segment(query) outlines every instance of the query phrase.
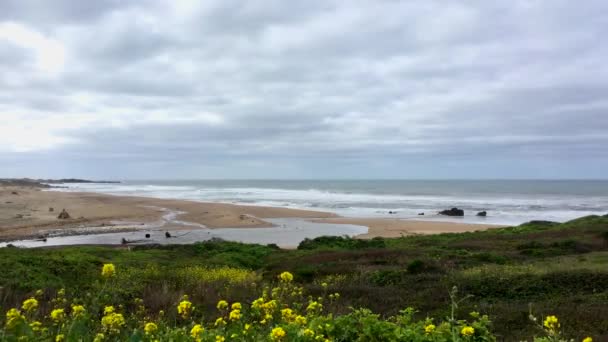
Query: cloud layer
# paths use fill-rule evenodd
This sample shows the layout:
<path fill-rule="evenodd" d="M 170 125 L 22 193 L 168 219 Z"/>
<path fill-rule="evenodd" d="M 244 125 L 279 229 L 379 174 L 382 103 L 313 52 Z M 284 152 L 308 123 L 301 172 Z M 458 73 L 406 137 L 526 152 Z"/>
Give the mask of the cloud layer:
<path fill-rule="evenodd" d="M 115 178 L 286 178 L 361 177 L 372 178 L 481 178 L 603 177 L 608 160 L 608 66 L 608 44 L 601 44 L 608 32 L 608 2 L 598 0 L 579 3 L 564 0 L 491 2 L 485 1 L 255 1 L 148 1 L 144 2 L 8 0 L 0 2 L 0 176 L 77 176 Z"/>

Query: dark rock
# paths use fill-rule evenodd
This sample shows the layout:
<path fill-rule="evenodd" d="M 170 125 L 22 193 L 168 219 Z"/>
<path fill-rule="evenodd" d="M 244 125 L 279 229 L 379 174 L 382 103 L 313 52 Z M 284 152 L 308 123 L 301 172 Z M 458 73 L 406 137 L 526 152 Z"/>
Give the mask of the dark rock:
<path fill-rule="evenodd" d="M 52 207 L 50 207 L 49 210 L 49 212 L 54 212 L 54 208 Z"/>
<path fill-rule="evenodd" d="M 426 215 L 424 213 L 424 212 L 422 212 L 417 214 L 420 216 Z"/>
<path fill-rule="evenodd" d="M 24 218 L 23 217 L 23 215 L 22 214 L 19 214 L 15 215 L 15 218 L 20 219 Z"/>
<path fill-rule="evenodd" d="M 13 190 L 12 195 L 18 195 L 18 192 L 14 191 Z"/>
<path fill-rule="evenodd" d="M 240 220 L 244 220 L 247 219 L 247 215 L 242 214 L 239 216 Z"/>
<path fill-rule="evenodd" d="M 476 216 L 485 217 L 487 216 L 487 212 L 485 211 L 480 211 L 482 212 L 478 212 L 476 215 Z"/>
<path fill-rule="evenodd" d="M 453 216 L 464 216 L 464 210 L 456 208 L 450 208 L 452 209 L 440 211 L 439 213 L 440 215 Z"/>
<path fill-rule="evenodd" d="M 165 237 L 167 238 L 171 238 L 172 237 L 170 233 L 169 232 L 165 232 Z"/>
<path fill-rule="evenodd" d="M 397 214 L 397 211 L 389 211 L 388 214 Z"/>
<path fill-rule="evenodd" d="M 63 209 L 61 213 L 58 215 L 58 219 L 69 219 L 71 218 L 68 212 L 64 209 Z"/>
<path fill-rule="evenodd" d="M 150 234 L 145 234 L 146 239 L 147 238 L 150 238 Z"/>

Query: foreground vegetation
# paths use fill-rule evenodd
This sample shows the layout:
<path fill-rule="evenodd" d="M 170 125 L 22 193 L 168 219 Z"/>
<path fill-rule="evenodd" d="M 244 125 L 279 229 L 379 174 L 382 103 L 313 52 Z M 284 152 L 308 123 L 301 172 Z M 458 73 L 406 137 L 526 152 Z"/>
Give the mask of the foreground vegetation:
<path fill-rule="evenodd" d="M 149 246 L 126 249 L 95 247 L 73 247 L 57 249 L 0 248 L 0 325 L 0 340 L 95 340 L 111 340 L 246 341 L 273 340 L 296 341 L 330 340 L 335 341 L 532 341 L 583 340 L 591 336 L 595 342 L 608 340 L 608 216 L 590 216 L 562 224 L 535 222 L 515 227 L 482 232 L 367 240 L 328 237 L 305 241 L 295 250 L 281 250 L 275 247 L 214 241 L 187 246 Z M 116 267 L 107 266 L 103 276 L 99 273 L 106 263 Z"/>

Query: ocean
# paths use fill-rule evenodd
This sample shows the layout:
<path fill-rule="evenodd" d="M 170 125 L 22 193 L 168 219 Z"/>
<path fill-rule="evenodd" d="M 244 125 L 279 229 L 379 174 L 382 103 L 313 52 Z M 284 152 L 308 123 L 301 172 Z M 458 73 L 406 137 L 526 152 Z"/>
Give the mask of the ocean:
<path fill-rule="evenodd" d="M 574 180 L 159 180 L 155 181 L 125 181 L 119 184 L 61 184 L 67 188 L 55 189 L 61 191 L 86 191 L 117 195 L 127 195 L 190 200 L 304 209 L 333 212 L 346 217 L 383 217 L 477 223 L 515 225 L 532 220 L 545 220 L 561 222 L 588 215 L 604 215 L 608 213 L 608 180 Z M 458 206 L 465 211 L 465 217 L 448 217 L 436 215 L 438 211 Z M 487 211 L 487 217 L 474 216 L 480 211 Z M 417 213 L 426 213 L 422 217 Z"/>

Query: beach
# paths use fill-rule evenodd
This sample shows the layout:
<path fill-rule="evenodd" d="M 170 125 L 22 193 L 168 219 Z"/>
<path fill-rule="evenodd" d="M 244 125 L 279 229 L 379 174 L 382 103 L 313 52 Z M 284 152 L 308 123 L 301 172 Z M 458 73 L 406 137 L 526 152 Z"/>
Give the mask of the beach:
<path fill-rule="evenodd" d="M 494 225 L 373 218 L 344 218 L 330 212 L 261 206 L 251 206 L 222 203 L 209 203 L 186 200 L 163 199 L 133 196 L 120 196 L 86 192 L 73 192 L 51 191 L 35 187 L 13 186 L 1 186 L 0 191 L 0 239 L 6 241 L 36 238 L 59 232 L 63 234 L 86 234 L 141 230 L 153 228 L 167 230 L 235 228 L 248 229 L 272 227 L 274 224 L 267 219 L 282 218 L 294 218 L 310 220 L 314 222 L 364 226 L 369 228 L 368 233 L 356 236 L 362 238 L 385 237 L 396 237 L 404 235 L 472 231 L 498 227 Z M 70 214 L 70 219 L 59 219 L 58 216 L 64 208 Z"/>

